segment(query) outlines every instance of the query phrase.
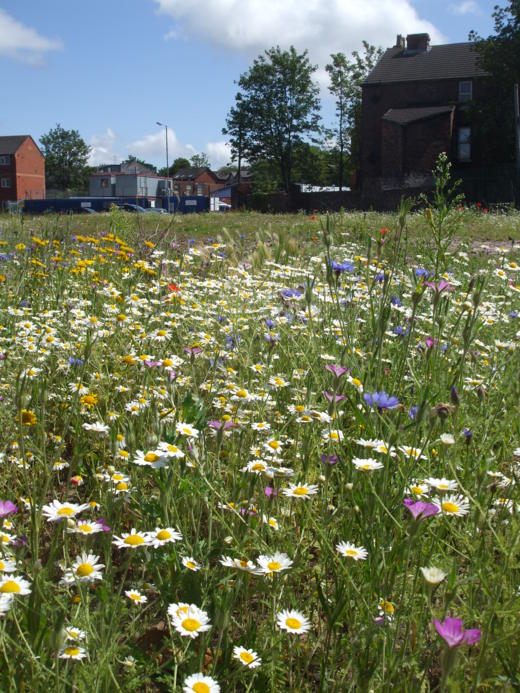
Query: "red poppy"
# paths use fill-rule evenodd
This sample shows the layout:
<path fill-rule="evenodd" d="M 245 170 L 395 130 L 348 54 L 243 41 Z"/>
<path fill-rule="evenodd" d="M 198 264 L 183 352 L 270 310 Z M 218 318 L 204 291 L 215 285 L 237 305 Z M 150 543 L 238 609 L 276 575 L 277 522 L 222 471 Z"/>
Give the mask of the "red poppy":
<path fill-rule="evenodd" d="M 178 292 L 181 290 L 173 283 L 169 283 L 168 286 L 170 292 Z"/>
<path fill-rule="evenodd" d="M 381 234 L 382 236 L 386 234 L 387 232 L 388 234 L 389 229 L 385 227 L 381 229 Z"/>

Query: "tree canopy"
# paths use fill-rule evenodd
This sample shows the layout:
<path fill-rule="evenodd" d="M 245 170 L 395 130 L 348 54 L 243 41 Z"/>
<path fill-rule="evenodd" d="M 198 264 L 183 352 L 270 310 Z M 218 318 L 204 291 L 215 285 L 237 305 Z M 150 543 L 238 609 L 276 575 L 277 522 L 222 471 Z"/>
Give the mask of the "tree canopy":
<path fill-rule="evenodd" d="M 89 173 L 88 160 L 91 149 L 82 138 L 77 130 L 67 130 L 58 124 L 40 137 L 41 150 L 45 158 L 46 184 L 47 189 L 72 190 L 77 190 L 85 187 Z"/>
<path fill-rule="evenodd" d="M 292 47 L 287 51 L 283 51 L 277 45 L 255 59 L 249 71 L 241 75 L 238 83 L 240 90 L 228 115 L 224 134 L 230 134 L 233 160 L 246 158 L 250 164 L 264 160 L 275 162 L 282 186 L 288 192 L 292 180 L 295 146 L 319 132 L 320 126 L 319 114 L 320 106 L 318 85 L 312 79 L 317 67 L 311 64 L 306 51 L 300 54 Z"/>
<path fill-rule="evenodd" d="M 469 39 L 475 43 L 475 49 L 478 53 L 478 64 L 491 75 L 487 87 L 488 91 L 486 99 L 473 104 L 473 118 L 475 125 L 472 137 L 487 162 L 502 163 L 514 160 L 515 146 L 514 102 L 513 85 L 520 82 L 520 0 L 510 0 L 505 7 L 495 6 L 493 14 L 495 34 L 483 39 L 475 31 L 470 32 Z"/>
<path fill-rule="evenodd" d="M 198 154 L 194 154 L 191 158 L 191 166 L 195 168 L 201 168 L 210 167 L 210 163 L 206 153 L 202 152 Z"/>

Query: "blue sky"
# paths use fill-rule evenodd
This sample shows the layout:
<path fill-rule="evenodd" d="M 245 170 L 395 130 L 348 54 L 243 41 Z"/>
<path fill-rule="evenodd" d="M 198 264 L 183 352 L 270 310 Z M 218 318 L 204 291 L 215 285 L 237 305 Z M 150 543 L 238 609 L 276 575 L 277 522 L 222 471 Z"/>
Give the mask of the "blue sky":
<path fill-rule="evenodd" d="M 168 123 L 170 159 L 205 151 L 216 168 L 229 160 L 227 145 L 221 131 L 236 91 L 235 82 L 261 51 L 276 44 L 308 49 L 312 62 L 320 67 L 316 76 L 323 88 L 323 115 L 326 120 L 333 118 L 333 105 L 327 94 L 324 67 L 331 52 L 359 50 L 363 39 L 386 48 L 394 44 L 397 33 L 430 32 L 433 44 L 466 41 L 471 28 L 486 36 L 493 32 L 492 12 L 497 0 L 273 0 L 89 0 L 88 4 L 72 0 L 0 0 L 0 70 L 3 99 L 0 120 L 0 134 L 31 134 L 36 140 L 58 122 L 67 129 L 75 128 L 92 147 L 92 163 L 116 162 L 132 153 L 161 166 L 165 162 L 164 132 L 155 122 Z"/>

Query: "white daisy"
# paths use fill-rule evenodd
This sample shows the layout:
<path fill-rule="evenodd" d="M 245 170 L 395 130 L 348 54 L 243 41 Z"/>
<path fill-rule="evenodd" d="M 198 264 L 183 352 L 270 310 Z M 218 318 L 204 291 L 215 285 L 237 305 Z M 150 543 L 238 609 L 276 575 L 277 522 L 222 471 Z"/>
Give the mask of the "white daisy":
<path fill-rule="evenodd" d="M 247 649 L 241 646 L 234 646 L 233 651 L 233 657 L 238 660 L 241 664 L 247 668 L 252 669 L 256 668 L 261 665 L 261 660 L 258 655 L 255 651 L 251 649 Z"/>
<path fill-rule="evenodd" d="M 366 560 L 368 553 L 364 547 L 360 546 L 356 546 L 349 542 L 341 542 L 336 545 L 336 550 L 342 555 L 352 559 L 356 561 L 361 560 Z"/>
<path fill-rule="evenodd" d="M 271 556 L 265 555 L 260 555 L 257 560 L 258 565 L 261 573 L 269 575 L 289 569 L 294 562 L 284 553 L 277 552 Z"/>
<path fill-rule="evenodd" d="M 302 613 L 295 610 L 285 610 L 277 614 L 277 626 L 281 629 L 294 634 L 302 634 L 306 632 L 310 629 L 310 623 L 306 617 Z"/>
<path fill-rule="evenodd" d="M 202 632 L 208 631 L 211 627 L 209 620 L 208 614 L 194 604 L 171 604 L 168 608 L 168 613 L 170 617 L 172 625 L 178 633 L 185 637 L 196 638 Z"/>

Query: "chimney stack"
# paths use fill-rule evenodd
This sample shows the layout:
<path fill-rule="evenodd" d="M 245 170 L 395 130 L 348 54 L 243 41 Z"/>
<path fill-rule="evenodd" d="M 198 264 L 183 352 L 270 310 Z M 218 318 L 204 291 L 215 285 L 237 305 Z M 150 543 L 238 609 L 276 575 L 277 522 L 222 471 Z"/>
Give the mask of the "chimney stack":
<path fill-rule="evenodd" d="M 406 38 L 406 45 L 407 52 L 425 52 L 431 50 L 430 43 L 430 35 L 427 33 L 422 33 L 418 34 L 408 34 Z"/>
<path fill-rule="evenodd" d="M 405 39 L 403 35 L 399 34 L 398 34 L 396 39 L 396 43 L 395 47 L 397 48 L 404 49 L 405 47 Z"/>

